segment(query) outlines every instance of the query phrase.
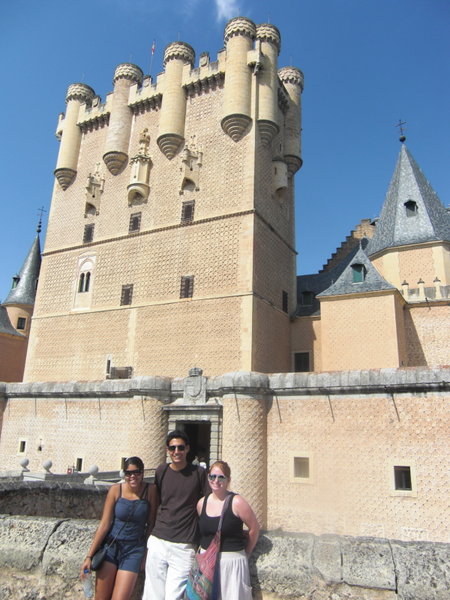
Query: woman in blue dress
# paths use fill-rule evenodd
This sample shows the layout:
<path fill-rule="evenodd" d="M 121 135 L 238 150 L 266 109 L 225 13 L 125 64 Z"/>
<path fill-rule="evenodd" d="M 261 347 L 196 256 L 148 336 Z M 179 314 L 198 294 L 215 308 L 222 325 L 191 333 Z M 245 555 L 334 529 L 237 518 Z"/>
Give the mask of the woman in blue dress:
<path fill-rule="evenodd" d="M 90 547 L 81 567 L 81 578 L 86 570 L 90 571 L 92 557 L 105 540 L 109 545 L 105 559 L 97 572 L 96 581 L 95 600 L 129 600 L 145 557 L 147 539 L 153 526 L 156 512 L 156 496 L 155 486 L 144 482 L 144 463 L 139 457 L 127 458 L 124 464 L 124 474 L 125 482 L 113 485 L 108 491 L 101 520 Z"/>

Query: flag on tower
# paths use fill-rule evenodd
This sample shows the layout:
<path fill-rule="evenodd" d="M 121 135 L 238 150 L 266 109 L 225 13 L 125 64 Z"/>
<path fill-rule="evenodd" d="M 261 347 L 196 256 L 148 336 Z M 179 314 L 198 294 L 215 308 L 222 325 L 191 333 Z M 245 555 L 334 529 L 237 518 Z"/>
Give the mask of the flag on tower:
<path fill-rule="evenodd" d="M 151 54 L 154 55 L 155 49 L 155 41 L 154 39 L 152 45 L 151 50 Z"/>

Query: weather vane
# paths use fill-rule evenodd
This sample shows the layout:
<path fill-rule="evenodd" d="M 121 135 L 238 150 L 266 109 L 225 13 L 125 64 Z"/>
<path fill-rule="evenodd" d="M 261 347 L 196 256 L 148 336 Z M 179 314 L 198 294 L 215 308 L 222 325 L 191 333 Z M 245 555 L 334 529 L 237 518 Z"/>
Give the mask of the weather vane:
<path fill-rule="evenodd" d="M 403 125 L 406 125 L 406 122 L 405 122 L 400 119 L 399 120 L 398 124 L 396 124 L 396 127 L 399 127 L 400 133 L 399 141 L 403 142 L 401 143 L 405 142 L 406 138 L 406 137 L 404 134 Z"/>

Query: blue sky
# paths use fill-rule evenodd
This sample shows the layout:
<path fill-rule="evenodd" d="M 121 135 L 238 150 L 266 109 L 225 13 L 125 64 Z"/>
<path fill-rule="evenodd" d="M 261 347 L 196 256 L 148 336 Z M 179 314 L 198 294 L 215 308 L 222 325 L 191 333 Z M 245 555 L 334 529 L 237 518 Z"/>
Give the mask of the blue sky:
<path fill-rule="evenodd" d="M 161 71 L 164 46 L 177 39 L 193 45 L 198 59 L 201 52 L 208 51 L 213 61 L 223 45 L 223 28 L 229 19 L 240 14 L 258 23 L 270 21 L 280 29 L 282 38 L 279 66 L 295 65 L 306 75 L 303 97 L 303 166 L 296 176 L 298 273 L 317 272 L 360 219 L 378 216 L 399 151 L 398 132 L 395 125 L 400 118 L 406 121 L 407 144 L 446 207 L 450 202 L 450 34 L 450 0 L 39 0 L 4 1 L 0 3 L 0 71 L 3 81 L 0 97 L 1 158 L 0 163 L 0 211 L 2 226 L 0 238 L 0 300 L 5 298 L 10 288 L 11 277 L 18 271 L 33 240 L 40 206 L 45 207 L 43 235 L 51 197 L 58 146 L 54 133 L 59 113 L 64 111 L 67 85 L 83 80 L 103 98 L 111 91 L 114 69 L 121 62 L 133 62 L 154 76 Z M 156 40 L 156 49 L 151 66 L 151 41 Z"/>

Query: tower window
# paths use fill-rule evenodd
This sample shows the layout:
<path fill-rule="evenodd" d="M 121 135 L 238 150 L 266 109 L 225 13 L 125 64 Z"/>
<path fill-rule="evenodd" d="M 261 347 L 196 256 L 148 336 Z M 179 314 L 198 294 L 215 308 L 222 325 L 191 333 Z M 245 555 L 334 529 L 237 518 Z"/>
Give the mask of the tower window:
<path fill-rule="evenodd" d="M 133 284 L 129 284 L 127 285 L 123 285 L 122 287 L 120 304 L 123 305 L 131 305 L 132 301 L 133 289 Z"/>
<path fill-rule="evenodd" d="M 88 270 L 87 272 L 82 272 L 80 275 L 78 288 L 78 292 L 80 293 L 84 292 L 88 292 L 90 287 L 90 282 L 91 274 Z"/>
<path fill-rule="evenodd" d="M 26 318 L 22 317 L 18 317 L 17 323 L 17 327 L 15 327 L 19 330 L 25 330 L 26 324 Z"/>
<path fill-rule="evenodd" d="M 180 291 L 180 298 L 190 298 L 193 296 L 194 280 L 194 276 L 182 276 L 181 278 Z"/>
<path fill-rule="evenodd" d="M 286 314 L 288 311 L 288 292 L 284 290 L 282 292 L 282 309 Z"/>
<path fill-rule="evenodd" d="M 15 289 L 18 285 L 20 281 L 20 276 L 17 275 L 12 278 L 12 289 Z"/>
<path fill-rule="evenodd" d="M 406 214 L 407 217 L 413 217 L 417 215 L 418 211 L 418 207 L 417 203 L 411 200 L 408 200 L 408 201 L 404 203 Z"/>
<path fill-rule="evenodd" d="M 94 233 L 94 224 L 89 224 L 84 227 L 83 243 L 89 243 L 93 241 Z"/>
<path fill-rule="evenodd" d="M 77 472 L 81 472 L 82 471 L 83 463 L 83 459 L 81 458 L 77 458 L 76 461 L 75 469 Z"/>
<path fill-rule="evenodd" d="M 294 355 L 294 372 L 310 372 L 310 356 L 309 352 L 295 352 Z"/>
<path fill-rule="evenodd" d="M 195 201 L 187 201 L 182 203 L 181 219 L 181 223 L 184 224 L 190 223 L 193 221 L 194 217 Z"/>
<path fill-rule="evenodd" d="M 26 440 L 20 440 L 19 443 L 19 453 L 25 453 L 26 449 Z"/>
<path fill-rule="evenodd" d="M 364 282 L 367 272 L 366 267 L 362 264 L 354 264 L 350 267 L 352 268 L 353 279 L 353 283 L 359 283 Z"/>
<path fill-rule="evenodd" d="M 139 213 L 135 213 L 131 214 L 130 218 L 129 227 L 129 233 L 135 232 L 139 232 L 140 230 L 142 213 L 140 211 Z"/>
<path fill-rule="evenodd" d="M 411 466 L 394 466 L 394 476 L 395 490 L 410 491 L 412 490 Z"/>
<path fill-rule="evenodd" d="M 309 477 L 310 472 L 309 457 L 294 457 L 294 478 L 301 478 L 305 479 Z"/>

